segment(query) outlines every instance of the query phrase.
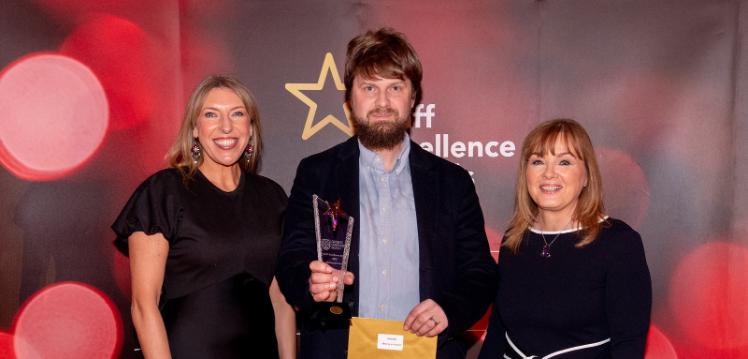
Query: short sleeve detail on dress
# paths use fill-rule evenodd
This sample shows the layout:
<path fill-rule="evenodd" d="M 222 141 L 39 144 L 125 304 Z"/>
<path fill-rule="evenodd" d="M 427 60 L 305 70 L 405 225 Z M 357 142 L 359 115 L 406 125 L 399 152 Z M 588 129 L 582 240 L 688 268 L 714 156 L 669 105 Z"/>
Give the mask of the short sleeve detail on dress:
<path fill-rule="evenodd" d="M 141 231 L 149 235 L 160 233 L 169 241 L 173 240 L 179 217 L 180 208 L 175 191 L 180 191 L 181 180 L 175 170 L 163 170 L 146 179 L 135 191 L 111 227 L 116 234 L 115 245 L 123 254 L 128 255 L 128 239 L 134 232 Z"/>

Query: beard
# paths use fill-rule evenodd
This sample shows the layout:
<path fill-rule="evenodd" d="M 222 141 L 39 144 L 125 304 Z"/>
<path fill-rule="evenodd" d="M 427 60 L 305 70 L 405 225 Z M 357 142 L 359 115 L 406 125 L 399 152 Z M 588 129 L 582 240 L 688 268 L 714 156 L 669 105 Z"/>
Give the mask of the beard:
<path fill-rule="evenodd" d="M 384 150 L 393 148 L 402 142 L 405 134 L 410 128 L 410 118 L 402 118 L 400 114 L 395 110 L 391 108 L 380 108 L 367 112 L 367 117 L 372 114 L 390 114 L 394 115 L 395 119 L 391 121 L 377 121 L 373 122 L 353 114 L 353 125 L 354 131 L 363 145 L 370 150 Z"/>

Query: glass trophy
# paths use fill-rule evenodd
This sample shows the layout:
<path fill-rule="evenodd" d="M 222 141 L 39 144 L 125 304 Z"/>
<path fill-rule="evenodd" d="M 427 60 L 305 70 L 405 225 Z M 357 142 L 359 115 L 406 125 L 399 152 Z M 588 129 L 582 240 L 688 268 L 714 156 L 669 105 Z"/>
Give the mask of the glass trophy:
<path fill-rule="evenodd" d="M 339 200 L 333 203 L 326 201 L 315 194 L 312 197 L 318 260 L 322 261 L 336 269 L 332 274 L 338 276 L 336 303 L 319 303 L 317 309 L 313 315 L 322 327 L 331 327 L 341 325 L 347 327 L 350 316 L 350 309 L 347 304 L 343 304 L 344 280 L 344 275 L 347 270 L 351 241 L 354 225 L 354 217 L 350 216 L 343 211 Z"/>

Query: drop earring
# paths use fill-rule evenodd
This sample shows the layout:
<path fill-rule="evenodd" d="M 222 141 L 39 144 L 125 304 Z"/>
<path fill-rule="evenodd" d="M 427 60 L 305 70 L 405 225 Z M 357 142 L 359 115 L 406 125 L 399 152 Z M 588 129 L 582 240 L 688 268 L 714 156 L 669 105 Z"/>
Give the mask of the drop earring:
<path fill-rule="evenodd" d="M 250 144 L 248 144 L 243 154 L 244 154 L 245 159 L 249 160 L 253 154 L 254 153 L 254 149 L 252 145 Z"/>
<path fill-rule="evenodd" d="M 194 165 L 198 163 L 201 157 L 201 147 L 199 141 L 195 138 L 191 147 L 191 153 Z"/>

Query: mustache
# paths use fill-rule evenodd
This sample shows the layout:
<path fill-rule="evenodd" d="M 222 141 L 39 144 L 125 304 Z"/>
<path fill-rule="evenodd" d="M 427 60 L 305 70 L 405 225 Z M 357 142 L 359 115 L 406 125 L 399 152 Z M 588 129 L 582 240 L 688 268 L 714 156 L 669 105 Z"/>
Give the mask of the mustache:
<path fill-rule="evenodd" d="M 398 115 L 398 111 L 393 108 L 389 107 L 380 107 L 372 110 L 367 113 L 367 116 L 372 115 Z"/>

